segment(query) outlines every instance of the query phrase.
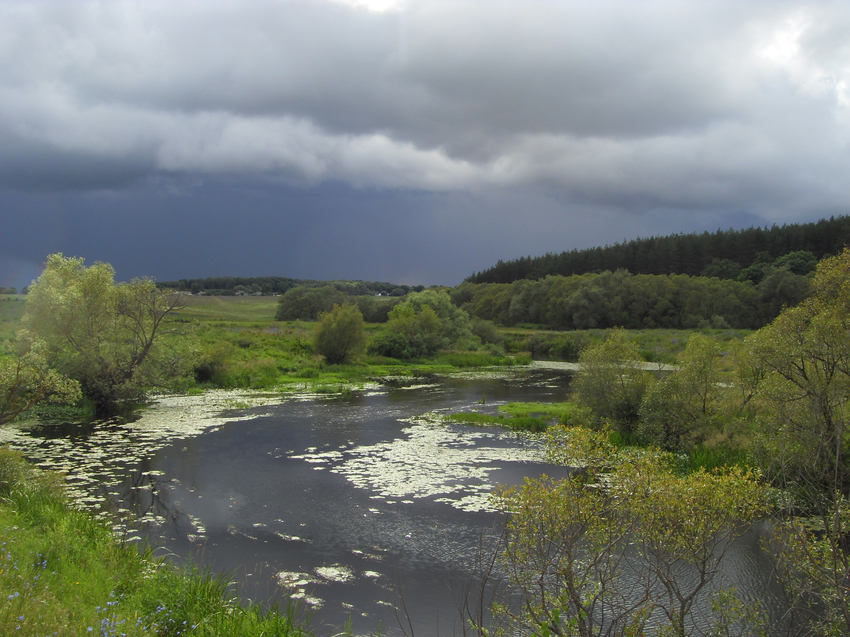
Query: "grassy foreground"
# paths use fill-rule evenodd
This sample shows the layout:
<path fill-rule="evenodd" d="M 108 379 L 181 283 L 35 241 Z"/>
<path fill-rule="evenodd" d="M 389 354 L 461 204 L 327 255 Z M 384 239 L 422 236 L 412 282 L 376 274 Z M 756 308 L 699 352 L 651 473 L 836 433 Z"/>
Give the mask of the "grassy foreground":
<path fill-rule="evenodd" d="M 303 637 L 311 634 L 293 614 L 265 613 L 255 606 L 239 606 L 225 578 L 178 568 L 131 543 L 116 541 L 108 524 L 72 507 L 65 495 L 60 476 L 31 467 L 18 453 L 0 448 L 0 590 L 0 635 L 65 636 L 95 635 L 102 636 L 280 636 Z"/>

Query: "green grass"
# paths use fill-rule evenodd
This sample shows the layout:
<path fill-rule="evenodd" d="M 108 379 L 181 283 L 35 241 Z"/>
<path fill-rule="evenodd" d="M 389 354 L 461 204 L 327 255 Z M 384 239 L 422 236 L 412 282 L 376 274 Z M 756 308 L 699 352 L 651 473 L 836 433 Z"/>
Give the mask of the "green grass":
<path fill-rule="evenodd" d="M 26 297 L 21 295 L 0 295 L 0 353 L 2 353 L 2 345 L 12 341 L 15 337 L 25 305 L 24 301 Z"/>
<path fill-rule="evenodd" d="M 291 611 L 265 613 L 255 606 L 239 606 L 226 576 L 215 577 L 192 568 L 179 569 L 162 560 L 154 558 L 150 550 L 139 550 L 135 544 L 116 541 L 108 524 L 70 506 L 63 489 L 61 477 L 32 468 L 20 455 L 0 448 L 0 590 L 0 634 L 36 636 L 52 635 L 73 636 L 92 634 L 104 637 L 122 635 L 195 636 L 305 636 L 311 634 Z"/>
<path fill-rule="evenodd" d="M 512 402 L 499 408 L 497 414 L 492 414 L 477 412 L 461 412 L 450 414 L 445 417 L 447 421 L 483 426 L 499 426 L 518 431 L 540 432 L 555 424 L 576 426 L 587 422 L 589 417 L 586 410 L 573 403 L 566 402 L 549 404 L 536 402 Z"/>
<path fill-rule="evenodd" d="M 210 321 L 246 322 L 262 322 L 273 321 L 278 306 L 278 297 L 228 296 L 224 297 L 206 296 L 185 296 L 186 306 L 177 313 L 177 317 L 185 320 Z"/>

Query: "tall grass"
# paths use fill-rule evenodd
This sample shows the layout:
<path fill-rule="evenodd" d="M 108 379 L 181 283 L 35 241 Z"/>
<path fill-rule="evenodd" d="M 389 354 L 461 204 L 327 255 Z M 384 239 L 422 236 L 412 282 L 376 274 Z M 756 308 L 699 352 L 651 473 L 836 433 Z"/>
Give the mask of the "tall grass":
<path fill-rule="evenodd" d="M 0 448 L 0 591 L 0 635 L 19 635 L 180 636 L 258 636 L 303 637 L 311 634 L 293 610 L 265 613 L 255 606 L 239 606 L 226 576 L 215 576 L 189 568 L 179 569 L 131 543 L 118 542 L 107 523 L 69 505 L 60 476 L 32 468 L 19 454 Z"/>

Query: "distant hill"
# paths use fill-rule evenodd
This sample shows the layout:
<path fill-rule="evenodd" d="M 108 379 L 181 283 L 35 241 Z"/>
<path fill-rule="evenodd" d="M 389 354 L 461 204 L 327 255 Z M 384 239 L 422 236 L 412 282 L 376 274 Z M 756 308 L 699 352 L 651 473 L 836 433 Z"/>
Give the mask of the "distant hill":
<path fill-rule="evenodd" d="M 402 296 L 412 291 L 421 291 L 424 286 L 413 286 L 401 285 L 383 282 L 347 281 L 320 281 L 288 278 L 284 277 L 234 277 L 226 276 L 197 279 L 182 279 L 170 282 L 157 282 L 157 286 L 196 294 L 219 295 L 253 294 L 264 295 L 283 294 L 294 287 L 324 287 L 329 285 L 346 295 L 379 295 Z"/>
<path fill-rule="evenodd" d="M 811 252 L 818 259 L 839 253 L 850 241 L 850 216 L 839 216 L 810 223 L 735 230 L 718 230 L 713 233 L 679 234 L 637 239 L 608 246 L 566 252 L 499 262 L 493 267 L 468 277 L 466 281 L 472 283 L 510 283 L 522 279 L 537 280 L 549 275 L 561 275 L 566 276 L 624 269 L 633 274 L 683 274 L 698 276 L 715 261 L 728 260 L 744 269 L 765 258 L 764 252 L 773 260 L 792 252 L 803 251 Z"/>

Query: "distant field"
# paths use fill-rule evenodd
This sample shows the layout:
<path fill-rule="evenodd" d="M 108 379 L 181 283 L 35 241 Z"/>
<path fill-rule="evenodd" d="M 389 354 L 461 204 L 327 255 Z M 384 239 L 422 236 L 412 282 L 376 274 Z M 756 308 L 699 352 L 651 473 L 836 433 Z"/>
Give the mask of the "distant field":
<path fill-rule="evenodd" d="M 273 322 L 277 307 L 278 297 L 263 296 L 259 297 L 247 296 L 186 296 L 186 307 L 178 312 L 177 316 L 184 319 L 207 321 L 252 322 Z"/>
<path fill-rule="evenodd" d="M 25 295 L 0 295 L 0 343 L 14 339 L 25 304 Z"/>

